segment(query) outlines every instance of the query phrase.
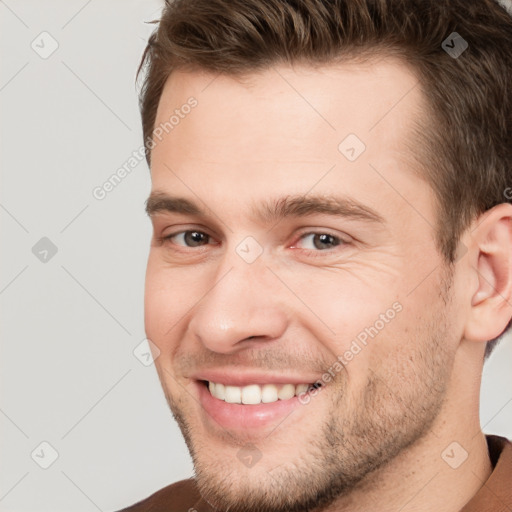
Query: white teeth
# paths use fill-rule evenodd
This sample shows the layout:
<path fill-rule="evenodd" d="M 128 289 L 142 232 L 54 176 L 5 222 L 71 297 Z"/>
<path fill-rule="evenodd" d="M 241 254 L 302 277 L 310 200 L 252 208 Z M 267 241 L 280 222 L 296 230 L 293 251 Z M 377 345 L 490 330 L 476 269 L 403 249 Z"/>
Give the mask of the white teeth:
<path fill-rule="evenodd" d="M 262 386 L 255 384 L 249 385 L 242 387 L 225 385 L 221 383 L 208 382 L 208 386 L 210 393 L 216 398 L 231 403 L 253 405 L 264 403 L 272 403 L 281 400 L 287 400 L 302 393 L 308 392 L 309 384 L 286 384 L 278 386 L 271 384 L 266 384 Z"/>
<path fill-rule="evenodd" d="M 305 384 L 300 384 L 296 386 L 296 394 L 298 395 L 302 393 L 306 393 L 308 391 L 309 387 L 309 385 Z"/>
<path fill-rule="evenodd" d="M 208 385 L 209 390 L 212 395 L 213 396 L 222 400 L 225 400 L 225 388 L 224 384 L 220 383 L 217 383 L 209 382 Z"/>
<path fill-rule="evenodd" d="M 291 384 L 285 384 L 278 392 L 278 398 L 281 400 L 287 400 L 295 396 L 295 386 Z"/>
<path fill-rule="evenodd" d="M 241 403 L 242 389 L 242 388 L 234 386 L 225 386 L 225 398 L 224 400 L 229 403 Z"/>
<path fill-rule="evenodd" d="M 261 402 L 264 403 L 270 403 L 274 402 L 278 400 L 278 391 L 276 385 L 267 384 L 263 386 L 261 393 Z"/>
<path fill-rule="evenodd" d="M 225 398 L 225 388 L 224 384 L 220 383 L 216 383 L 218 384 L 215 384 L 215 396 L 220 399 L 224 400 Z"/>
<path fill-rule="evenodd" d="M 259 385 L 250 385 L 242 388 L 241 395 L 242 393 L 242 404 L 259 404 L 261 401 L 261 391 Z"/>

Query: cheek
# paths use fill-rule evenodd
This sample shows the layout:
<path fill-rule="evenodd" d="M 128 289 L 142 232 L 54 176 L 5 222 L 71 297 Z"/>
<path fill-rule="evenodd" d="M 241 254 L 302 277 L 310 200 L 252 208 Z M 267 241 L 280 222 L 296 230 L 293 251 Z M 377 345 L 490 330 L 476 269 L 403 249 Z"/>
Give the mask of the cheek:
<path fill-rule="evenodd" d="M 436 365 L 432 362 L 436 357 L 444 358 L 444 341 L 450 337 L 453 330 L 446 305 L 440 294 L 441 284 L 436 273 L 433 273 L 418 286 L 416 281 L 407 289 L 402 291 L 397 299 L 400 303 L 401 311 L 396 315 L 376 338 L 371 340 L 370 364 L 374 370 L 391 383 L 395 377 L 410 375 L 411 380 L 415 378 L 414 372 L 416 367 L 418 375 L 422 375 L 422 369 L 426 361 L 431 361 L 431 370 Z M 397 387 L 402 384 L 397 382 Z"/>
<path fill-rule="evenodd" d="M 145 328 L 147 337 L 155 342 L 162 349 L 165 343 L 167 346 L 173 338 L 171 329 L 178 319 L 183 314 L 177 306 L 180 298 L 183 299 L 183 294 L 180 290 L 179 282 L 174 279 L 170 272 L 166 271 L 156 262 L 156 258 L 150 255 L 146 273 L 144 303 L 144 310 Z"/>
<path fill-rule="evenodd" d="M 306 311 L 302 316 L 305 327 L 315 334 L 316 338 L 322 342 L 331 355 L 333 363 L 337 360 L 343 363 L 353 391 L 365 386 L 371 370 L 379 373 L 387 365 L 392 367 L 398 363 L 392 360 L 394 350 L 408 352 L 410 343 L 419 342 L 418 337 L 426 338 L 432 328 L 431 324 L 432 308 L 440 301 L 438 291 L 433 288 L 433 280 L 411 293 L 412 286 L 407 274 L 410 269 L 403 268 L 403 272 L 373 272 L 370 278 L 361 279 L 362 272 L 353 271 L 317 272 L 314 278 L 295 282 L 296 290 L 303 290 L 299 297 L 316 315 Z M 305 309 L 297 300 L 297 308 Z M 305 318 L 311 319 L 307 326 Z M 425 304 L 431 304 L 430 308 L 425 308 Z M 431 278 L 435 280 L 435 273 Z"/>
<path fill-rule="evenodd" d="M 144 313 L 146 333 L 149 339 L 153 339 L 161 346 L 164 342 L 167 347 L 179 338 L 182 331 L 187 325 L 186 318 L 207 291 L 208 289 L 204 283 L 208 283 L 205 276 L 198 271 L 194 271 L 186 267 L 171 268 L 157 253 L 150 255 L 148 262 L 145 281 Z"/>
<path fill-rule="evenodd" d="M 391 286 L 381 278 L 379 282 L 379 272 L 368 277 L 359 269 L 338 269 L 317 271 L 302 278 L 288 276 L 287 281 L 293 283 L 293 290 L 300 300 L 292 301 L 297 312 L 304 310 L 300 317 L 311 319 L 310 329 L 315 324 L 317 329 L 323 333 L 322 337 L 330 339 L 331 350 L 338 355 L 349 348 L 352 341 L 361 334 L 360 339 L 364 338 L 364 331 L 375 324 L 382 329 L 382 323 L 381 314 L 389 322 L 395 315 L 399 306 L 392 308 L 399 295 L 396 288 Z M 396 287 L 400 283 L 395 279 Z"/>

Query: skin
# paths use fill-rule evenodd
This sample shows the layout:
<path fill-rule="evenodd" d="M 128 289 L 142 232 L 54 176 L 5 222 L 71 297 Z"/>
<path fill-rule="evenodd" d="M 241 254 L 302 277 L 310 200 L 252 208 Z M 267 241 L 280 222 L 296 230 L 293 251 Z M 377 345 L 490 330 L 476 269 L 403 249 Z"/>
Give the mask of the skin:
<path fill-rule="evenodd" d="M 437 206 L 432 189 L 420 178 L 409 150 L 412 123 L 425 115 L 425 101 L 413 72 L 403 62 L 382 58 L 366 65 L 345 62 L 317 68 L 281 65 L 238 79 L 195 71 L 174 71 L 167 82 L 157 111 L 157 126 L 194 95 L 199 105 L 152 149 L 152 191 L 187 198 L 208 210 L 206 216 L 160 211 L 151 214 L 154 230 L 146 276 L 145 319 L 147 336 L 161 351 L 155 363 L 164 392 L 193 457 L 199 489 L 211 506 L 232 511 L 458 511 L 481 487 L 492 471 L 479 421 L 479 392 L 485 342 L 502 333 L 511 315 L 512 255 L 511 204 L 501 204 L 479 216 L 461 237 L 462 255 L 450 269 L 434 244 Z M 191 375 L 203 369 L 219 368 L 282 372 L 320 378 L 361 332 L 398 301 L 402 308 L 309 403 L 296 409 L 280 423 L 264 429 L 223 429 L 206 415 L 199 402 Z M 348 195 L 378 212 L 384 224 L 320 213 L 265 221 L 254 216 L 251 207 L 292 194 L 333 194 Z M 337 148 L 350 132 L 365 143 L 367 149 L 352 163 Z M 236 246 L 251 235 L 264 251 L 250 265 L 237 254 Z M 456 470 L 449 466 L 440 454 L 455 441 L 469 456 Z M 262 458 L 249 469 L 236 455 L 246 445 L 256 447 Z M 188 230 L 206 233 L 196 246 L 179 234 L 163 242 L 161 237 Z M 346 242 L 318 247 L 312 234 L 328 233 Z M 454 457 L 463 457 L 456 446 Z"/>

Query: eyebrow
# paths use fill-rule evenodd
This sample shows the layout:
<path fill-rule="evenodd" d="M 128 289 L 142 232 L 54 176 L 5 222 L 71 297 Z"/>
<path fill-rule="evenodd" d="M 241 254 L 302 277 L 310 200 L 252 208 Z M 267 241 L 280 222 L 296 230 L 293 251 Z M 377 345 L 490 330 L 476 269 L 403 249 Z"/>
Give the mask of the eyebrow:
<path fill-rule="evenodd" d="M 250 211 L 255 218 L 262 222 L 267 223 L 279 221 L 287 217 L 304 217 L 319 214 L 323 214 L 360 220 L 370 223 L 386 224 L 385 220 L 377 211 L 353 198 L 346 196 L 322 195 L 289 195 L 281 198 L 268 200 L 262 204 L 252 205 Z M 206 217 L 208 209 L 204 210 L 195 202 L 186 198 L 171 196 L 162 192 L 153 192 L 146 201 L 146 214 L 151 217 L 155 214 L 162 212 L 185 214 Z"/>

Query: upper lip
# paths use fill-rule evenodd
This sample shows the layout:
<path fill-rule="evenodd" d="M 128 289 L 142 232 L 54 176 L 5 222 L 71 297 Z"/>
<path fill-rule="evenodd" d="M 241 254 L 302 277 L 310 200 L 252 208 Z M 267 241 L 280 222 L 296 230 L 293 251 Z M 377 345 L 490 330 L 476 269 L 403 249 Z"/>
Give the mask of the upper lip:
<path fill-rule="evenodd" d="M 289 375 L 268 373 L 244 372 L 235 372 L 227 370 L 218 369 L 199 372 L 191 376 L 193 379 L 241 387 L 252 384 L 295 384 L 311 384 L 316 382 L 318 378 L 310 375 L 306 376 Z"/>

